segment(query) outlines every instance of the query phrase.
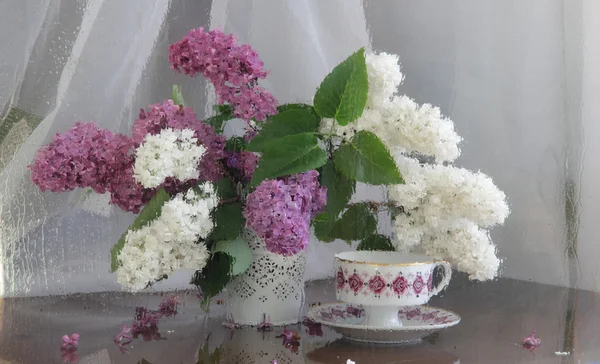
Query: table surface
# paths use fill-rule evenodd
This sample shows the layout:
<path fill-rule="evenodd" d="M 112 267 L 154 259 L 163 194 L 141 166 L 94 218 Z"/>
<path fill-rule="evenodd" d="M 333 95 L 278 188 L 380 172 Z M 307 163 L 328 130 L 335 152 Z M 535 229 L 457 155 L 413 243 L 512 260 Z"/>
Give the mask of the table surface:
<path fill-rule="evenodd" d="M 61 363 L 60 341 L 63 334 L 79 333 L 80 340 L 77 352 L 79 363 L 108 364 L 148 364 L 211 363 L 269 364 L 275 358 L 278 364 L 311 363 L 345 363 L 348 358 L 359 364 L 427 363 L 600 363 L 600 305 L 597 293 L 504 279 L 486 283 L 469 282 L 459 275 L 442 295 L 431 300 L 430 305 L 449 309 L 461 315 L 462 320 L 459 325 L 429 337 L 421 344 L 401 347 L 358 344 L 344 340 L 336 333 L 323 326 L 323 336 L 310 336 L 304 326 L 296 325 L 287 328 L 301 333 L 300 345 L 295 352 L 285 347 L 277 336 L 283 331 L 278 327 L 272 332 L 263 333 L 251 328 L 230 331 L 222 326 L 224 305 L 214 304 L 208 317 L 200 310 L 195 291 L 175 292 L 181 303 L 178 316 L 160 320 L 160 331 L 165 340 L 148 342 L 139 339 L 134 341 L 128 354 L 122 354 L 112 339 L 123 323 L 130 324 L 136 306 L 157 307 L 162 298 L 160 294 L 99 293 L 54 297 L 0 299 L 0 363 L 46 364 Z M 307 284 L 307 303 L 335 301 L 333 281 L 316 281 Z M 543 344 L 533 354 L 526 350 L 518 343 L 534 329 Z"/>

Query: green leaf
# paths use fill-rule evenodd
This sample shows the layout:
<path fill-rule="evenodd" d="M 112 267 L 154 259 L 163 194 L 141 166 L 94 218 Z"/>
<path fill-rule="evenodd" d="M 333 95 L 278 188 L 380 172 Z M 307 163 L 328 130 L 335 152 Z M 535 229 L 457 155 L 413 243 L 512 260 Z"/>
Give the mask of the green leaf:
<path fill-rule="evenodd" d="M 329 217 L 327 212 L 323 212 L 315 216 L 316 217 L 312 220 L 315 222 L 327 222 L 329 221 Z"/>
<path fill-rule="evenodd" d="M 377 225 L 375 218 L 371 213 L 367 205 L 363 203 L 358 203 L 350 206 L 338 221 L 330 220 L 330 216 L 324 213 L 317 216 L 313 223 L 316 237 L 320 240 L 326 242 L 330 242 L 336 239 L 341 239 L 350 242 L 356 240 L 361 240 L 369 236 L 376 231 Z"/>
<path fill-rule="evenodd" d="M 318 139 L 315 135 L 308 133 L 289 135 L 278 140 L 269 145 L 264 151 L 250 183 L 251 186 L 255 186 L 266 179 L 270 179 L 291 174 L 299 173 L 318 168 L 326 163 L 327 158 L 324 150 L 319 146 Z"/>
<path fill-rule="evenodd" d="M 252 250 L 244 239 L 239 238 L 232 241 L 218 241 L 213 251 L 214 252 L 223 252 L 232 257 L 233 261 L 231 269 L 231 275 L 234 276 L 243 273 L 249 268 L 253 261 Z"/>
<path fill-rule="evenodd" d="M 196 364 L 218 364 L 222 363 L 221 358 L 223 352 L 223 348 L 219 346 L 211 353 L 209 343 L 210 338 L 210 334 L 208 334 L 205 343 L 202 348 L 199 349 L 198 355 L 198 359 Z"/>
<path fill-rule="evenodd" d="M 233 151 L 237 152 L 246 150 L 246 148 L 247 144 L 243 137 L 232 137 L 226 141 L 226 144 L 225 149 L 229 151 Z"/>
<path fill-rule="evenodd" d="M 217 132 L 221 132 L 223 128 L 223 124 L 224 122 L 234 118 L 232 113 L 223 113 L 211 117 L 205 120 L 205 124 L 206 123 L 212 126 Z"/>
<path fill-rule="evenodd" d="M 388 184 L 400 184 L 404 183 L 395 163 L 387 148 L 379 138 L 373 133 L 366 131 L 359 131 L 351 141 L 341 146 L 335 153 L 334 158 L 336 169 L 350 179 L 375 185 Z"/>
<path fill-rule="evenodd" d="M 115 244 L 111 250 L 111 272 L 115 272 L 119 266 L 119 263 L 117 257 L 125 245 L 125 238 L 128 232 L 137 230 L 143 227 L 159 216 L 160 216 L 162 207 L 170 198 L 169 195 L 162 187 L 141 211 L 139 214 L 126 232 L 122 235 L 117 244 Z"/>
<path fill-rule="evenodd" d="M 238 197 L 237 192 L 235 187 L 229 178 L 224 178 L 214 183 L 215 188 L 218 196 L 219 196 L 220 200 L 229 200 Z"/>
<path fill-rule="evenodd" d="M 337 238 L 348 241 L 364 239 L 373 233 L 377 227 L 377 223 L 375 218 L 366 204 L 362 203 L 358 203 L 350 206 L 341 217 L 341 219 L 336 222 L 332 233 Z"/>
<path fill-rule="evenodd" d="M 231 105 L 227 104 L 215 104 L 217 105 L 213 105 L 212 108 L 215 112 L 222 114 L 232 114 L 234 109 L 233 108 Z"/>
<path fill-rule="evenodd" d="M 226 240 L 234 240 L 239 237 L 243 229 L 245 222 L 242 212 L 242 204 L 235 202 L 237 203 L 223 204 L 217 207 L 212 213 L 215 226 L 208 239 L 217 241 Z"/>
<path fill-rule="evenodd" d="M 171 98 L 176 105 L 180 105 L 184 106 L 185 104 L 184 99 L 182 94 L 181 89 L 178 85 L 173 85 Z"/>
<path fill-rule="evenodd" d="M 364 239 L 357 247 L 357 250 L 376 251 L 394 251 L 396 250 L 388 237 L 378 234 L 374 234 Z"/>
<path fill-rule="evenodd" d="M 316 237 L 323 242 L 333 242 L 336 238 L 332 234 L 333 229 L 336 222 L 330 221 L 327 213 L 322 213 L 317 215 L 313 221 L 314 232 Z"/>
<path fill-rule="evenodd" d="M 289 110 L 304 109 L 305 109 L 313 113 L 316 118 L 320 118 L 314 109 L 314 107 L 310 105 L 302 103 L 287 103 L 289 104 L 285 104 L 277 106 L 278 113 L 281 113 Z"/>
<path fill-rule="evenodd" d="M 204 304 L 210 301 L 210 299 L 218 294 L 222 291 L 232 278 L 230 273 L 233 259 L 231 256 L 223 252 L 217 252 L 212 254 L 205 267 L 201 270 L 196 271 L 192 277 L 190 284 L 198 286 L 201 290 L 204 296 Z"/>
<path fill-rule="evenodd" d="M 368 91 L 368 78 L 363 47 L 360 50 L 353 54 L 344 61 L 334 68 L 332 72 L 327 75 L 317 90 L 314 99 L 314 108 L 319 116 L 327 118 L 335 118 L 340 125 L 346 125 L 360 117 L 366 104 Z"/>
<path fill-rule="evenodd" d="M 327 188 L 327 206 L 326 206 L 328 215 L 336 219 L 341 211 L 344 209 L 350 200 L 355 190 L 355 181 L 349 179 L 335 169 L 334 163 L 331 159 L 326 162 L 328 163 L 323 166 L 321 173 L 321 185 L 326 186 Z"/>
<path fill-rule="evenodd" d="M 249 143 L 247 150 L 255 152 L 261 152 L 267 147 L 283 137 L 290 135 L 304 133 L 316 132 L 318 128 L 320 119 L 315 114 L 313 108 L 293 108 L 279 113 L 270 118 L 267 122 L 263 124 L 262 129 L 258 135 Z"/>
<path fill-rule="evenodd" d="M 217 112 L 217 115 L 211 117 L 205 120 L 204 122 L 212 126 L 217 132 L 221 132 L 223 128 L 223 124 L 224 122 L 234 118 L 233 113 L 233 106 L 226 104 L 221 104 L 217 105 L 213 105 L 213 110 Z"/>

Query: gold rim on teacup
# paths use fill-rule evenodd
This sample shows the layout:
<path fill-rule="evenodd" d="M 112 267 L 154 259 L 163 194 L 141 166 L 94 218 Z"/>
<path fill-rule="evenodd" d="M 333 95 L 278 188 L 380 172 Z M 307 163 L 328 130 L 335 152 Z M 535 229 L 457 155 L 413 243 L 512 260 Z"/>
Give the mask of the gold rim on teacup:
<path fill-rule="evenodd" d="M 339 256 L 341 255 L 351 253 L 360 253 L 358 250 L 353 252 L 345 252 L 339 253 L 335 255 L 335 259 L 345 263 L 353 264 L 357 264 L 369 266 L 377 266 L 400 267 L 426 265 L 435 264 L 439 262 L 443 262 L 443 260 L 431 258 L 431 260 L 423 261 L 416 261 L 397 263 L 383 263 L 385 262 L 378 263 L 370 261 L 363 261 L 351 258 L 343 258 Z M 420 254 L 416 254 L 406 253 L 405 256 L 415 256 L 421 258 L 430 258 Z M 399 252 L 387 252 L 390 254 L 404 254 Z M 369 251 L 364 251 L 365 254 L 372 253 L 376 253 Z M 386 253 L 381 251 L 376 252 L 379 253 Z"/>
<path fill-rule="evenodd" d="M 364 262 L 347 259 L 336 257 L 339 261 L 342 261 L 348 263 L 354 264 L 358 264 L 372 266 L 411 266 L 424 265 L 433 264 L 437 262 L 441 262 L 441 260 L 435 260 L 426 262 L 422 262 L 400 263 L 378 263 Z"/>

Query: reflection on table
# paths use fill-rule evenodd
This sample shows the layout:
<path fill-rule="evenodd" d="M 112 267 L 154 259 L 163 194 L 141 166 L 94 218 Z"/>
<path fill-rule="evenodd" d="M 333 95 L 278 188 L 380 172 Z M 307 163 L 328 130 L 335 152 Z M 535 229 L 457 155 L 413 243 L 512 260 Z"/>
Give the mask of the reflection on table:
<path fill-rule="evenodd" d="M 403 347 L 366 345 L 343 340 L 340 335 L 324 326 L 321 330 L 300 324 L 286 327 L 300 334 L 299 345 L 284 345 L 282 337 L 283 327 L 269 332 L 261 332 L 254 328 L 233 330 L 223 327 L 224 305 L 214 304 L 208 317 L 200 309 L 195 292 L 175 292 L 181 303 L 177 316 L 160 320 L 161 340 L 148 342 L 138 339 L 133 342 L 128 354 L 122 354 L 112 339 L 123 323 L 131 323 L 136 306 L 156 307 L 163 297 L 159 294 L 143 294 L 135 295 L 120 293 L 87 294 L 62 297 L 18 298 L 0 300 L 0 363 L 62 363 L 60 345 L 62 335 L 76 333 L 80 335 L 77 352 L 80 364 L 141 364 L 218 363 L 269 364 L 275 359 L 281 364 L 307 363 L 344 364 L 348 358 L 359 364 L 414 363 L 591 363 L 600 361 L 600 347 L 597 343 L 600 335 L 600 302 L 597 294 L 519 281 L 503 280 L 487 283 L 473 283 L 458 275 L 445 294 L 432 300 L 429 304 L 456 312 L 463 317 L 459 325 L 429 337 L 421 344 Z M 307 305 L 335 301 L 333 281 L 319 281 L 307 284 Z M 533 354 L 526 350 L 518 343 L 534 329 L 543 343 Z M 560 356 L 556 353 L 567 352 L 569 356 Z"/>

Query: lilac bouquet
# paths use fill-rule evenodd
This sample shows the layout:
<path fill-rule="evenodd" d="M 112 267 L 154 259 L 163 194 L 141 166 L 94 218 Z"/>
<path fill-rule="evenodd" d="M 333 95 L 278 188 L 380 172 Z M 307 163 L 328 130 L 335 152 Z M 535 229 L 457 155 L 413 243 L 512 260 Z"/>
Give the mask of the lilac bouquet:
<path fill-rule="evenodd" d="M 212 83 L 217 97 L 215 115 L 201 121 L 185 103 L 178 86 L 173 87 L 172 98 L 142 109 L 129 137 L 98 128 L 94 123 L 77 123 L 40 150 L 30 168 L 32 181 L 44 191 L 58 192 L 88 187 L 100 194 L 109 194 L 111 203 L 138 216 L 111 251 L 111 268 L 124 288 L 138 291 L 182 268 L 196 269 L 192 279 L 206 301 L 220 292 L 233 276 L 244 272 L 252 263 L 251 247 L 241 238 L 243 229 L 252 229 L 264 242 L 266 250 L 289 257 L 305 250 L 312 230 L 321 241 L 360 241 L 359 249 L 409 249 L 421 244 L 428 253 L 449 258 L 477 279 L 493 277 L 498 266 L 494 248 L 483 229 L 502 222 L 508 213 L 504 195 L 487 176 L 448 166 L 459 154 L 460 137 L 454 132 L 453 123 L 429 105 L 419 106 L 407 97 L 394 95 L 403 79 L 396 55 L 366 53 L 362 48 L 333 69 L 317 90 L 312 104 L 279 104 L 273 95 L 258 84 L 269 75 L 257 53 L 248 45 L 239 45 L 235 37 L 217 30 L 207 31 L 201 28 L 192 30 L 182 39 L 169 47 L 169 60 L 174 71 L 193 77 L 200 74 Z M 350 202 L 357 182 L 389 186 L 389 202 Z M 377 233 L 376 217 L 381 208 L 391 212 L 395 222 L 393 238 Z M 245 134 L 228 138 L 223 135 L 223 124 L 234 118 L 245 120 Z M 417 156 L 431 156 L 435 164 L 422 164 Z M 438 240 L 446 235 L 450 246 Z M 398 168 L 406 171 L 404 180 Z"/>

